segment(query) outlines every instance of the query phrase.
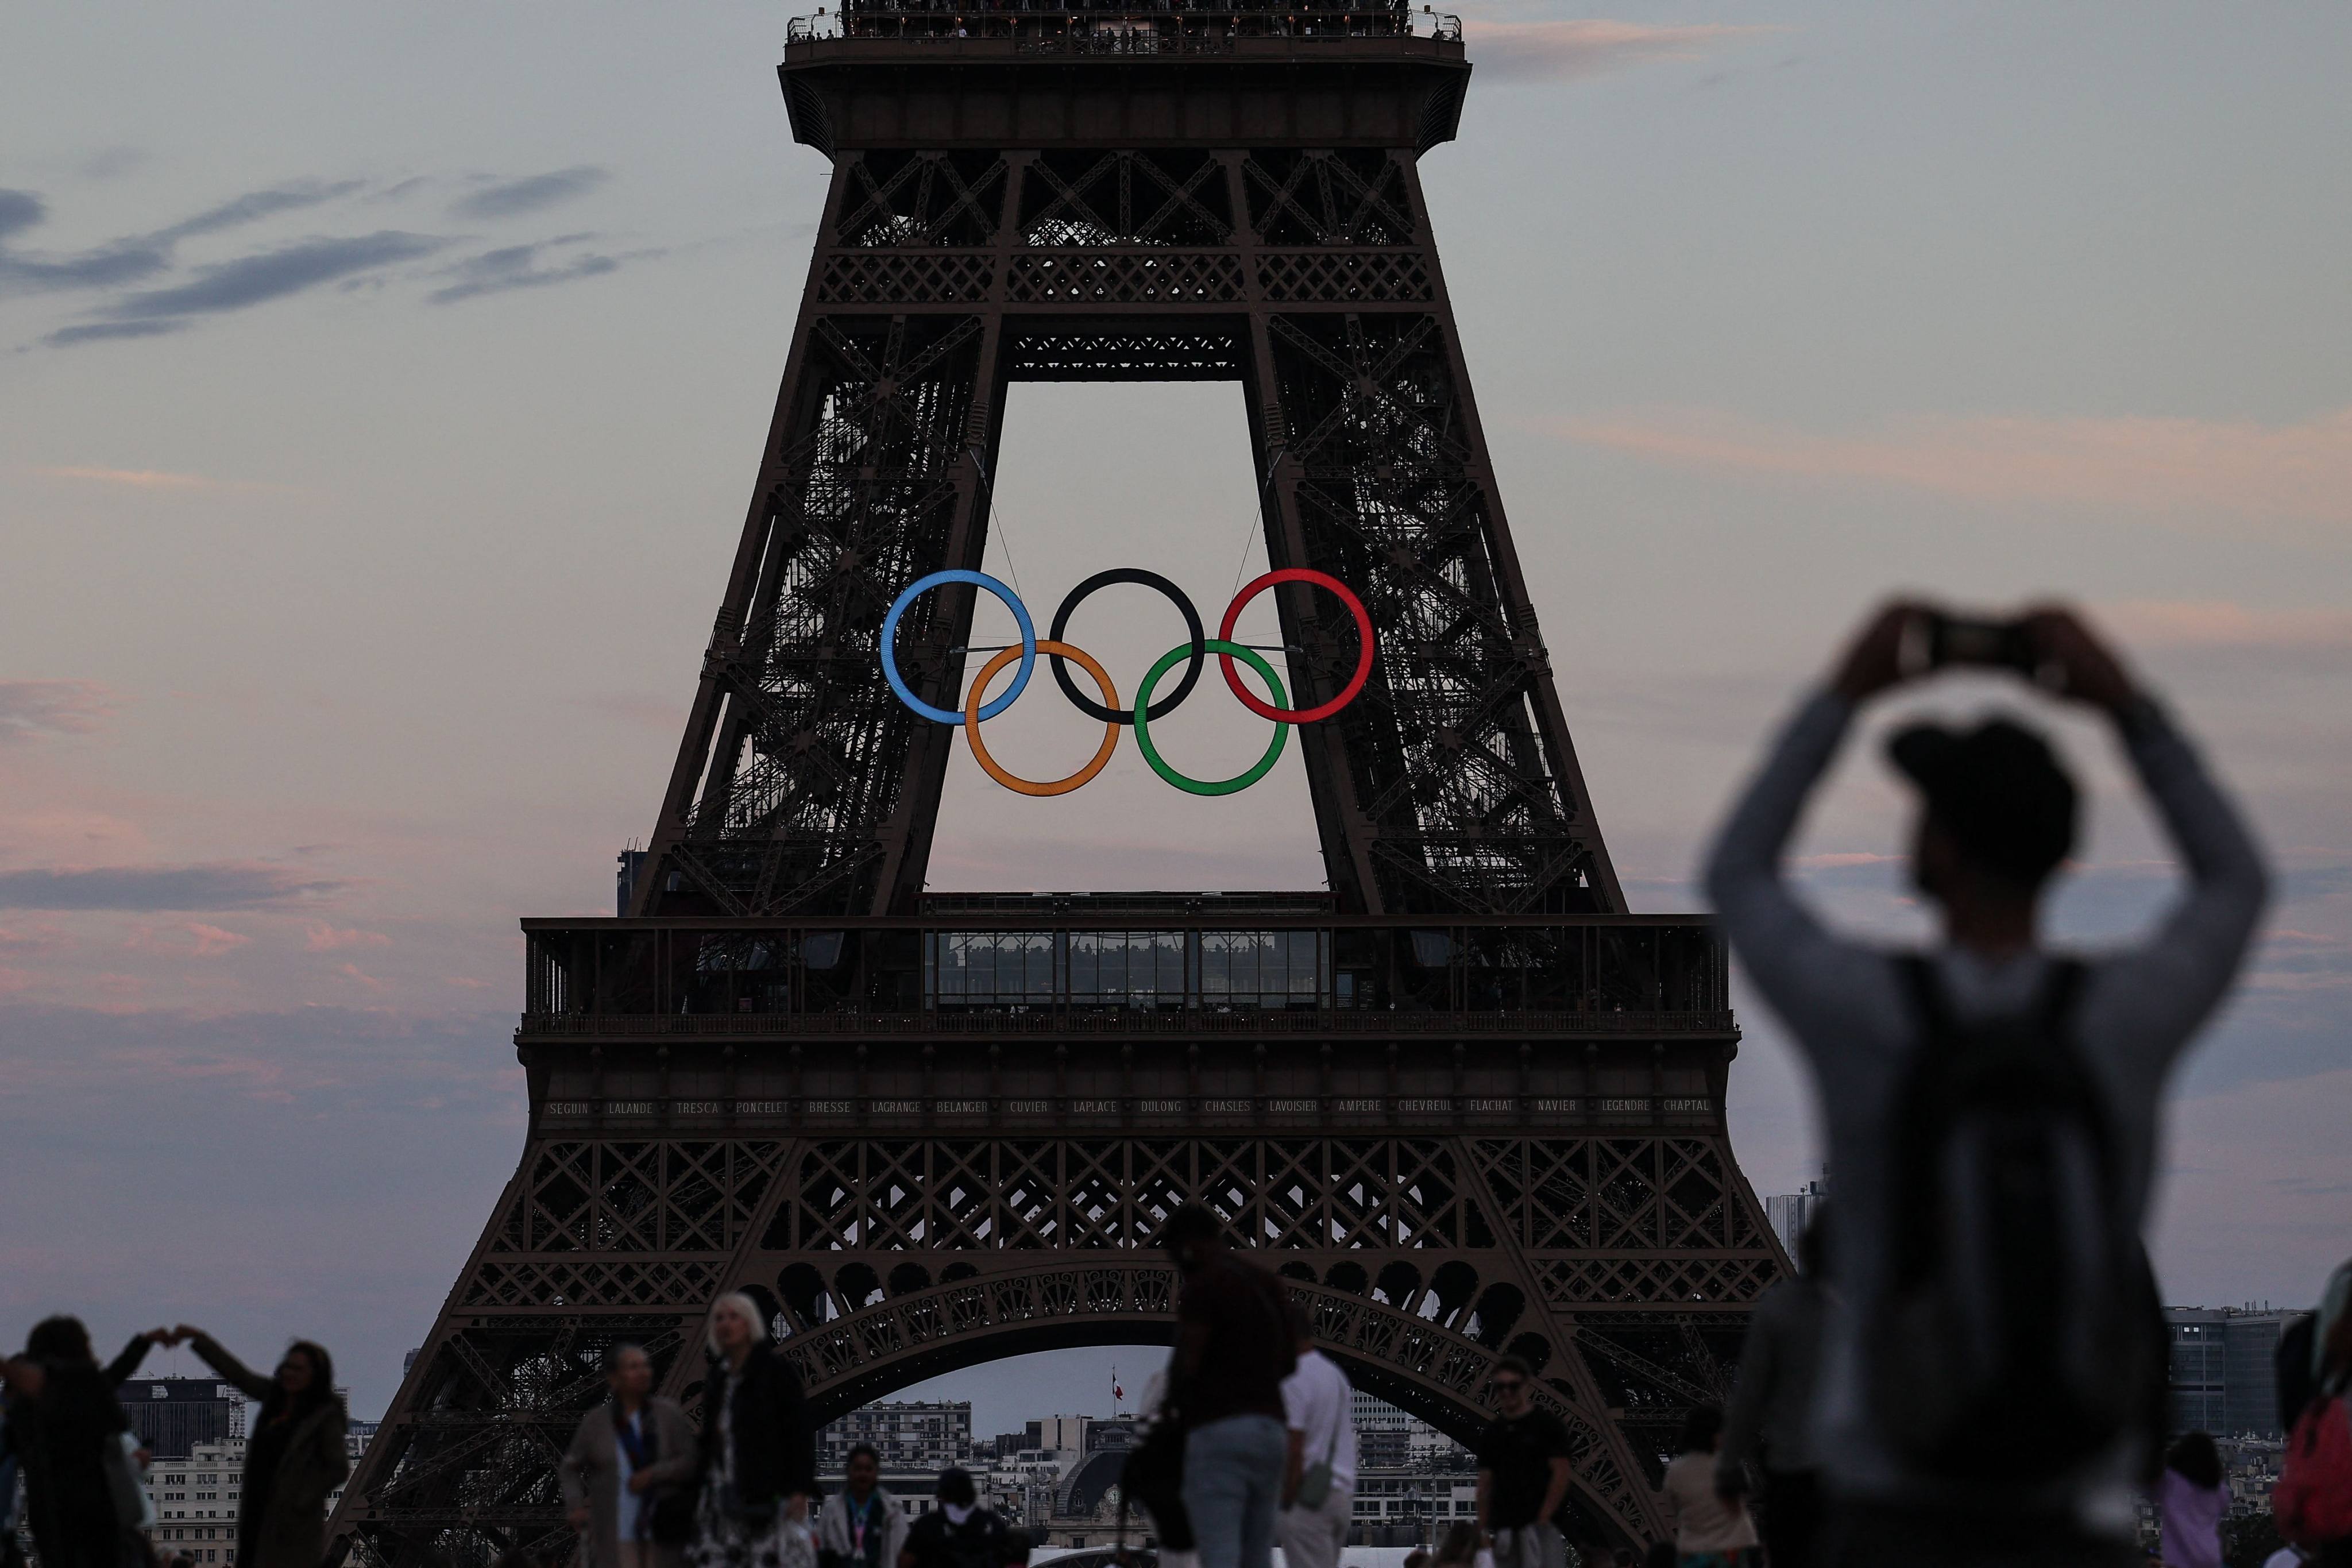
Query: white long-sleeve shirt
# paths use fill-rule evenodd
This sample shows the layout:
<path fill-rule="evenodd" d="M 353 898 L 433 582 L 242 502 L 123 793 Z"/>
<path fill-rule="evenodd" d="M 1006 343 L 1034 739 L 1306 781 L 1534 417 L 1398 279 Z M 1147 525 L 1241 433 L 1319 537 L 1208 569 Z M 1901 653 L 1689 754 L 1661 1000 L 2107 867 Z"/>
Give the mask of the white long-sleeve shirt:
<path fill-rule="evenodd" d="M 1919 1026 L 1894 956 L 1832 934 L 1784 881 L 1779 864 L 1808 796 L 1837 751 L 1853 715 L 1845 700 L 1823 691 L 1801 707 L 1721 829 L 1705 876 L 1722 926 L 1752 981 L 1806 1055 L 1819 1088 L 1835 1184 L 1837 1295 L 1828 1322 L 1813 1426 L 1816 1451 L 1830 1487 L 1847 1496 L 1886 1500 L 1987 1502 L 1981 1486 L 1960 1489 L 1908 1470 L 1872 1422 L 1862 1384 L 1861 1346 L 1882 1299 L 1892 1246 L 1893 1103 L 1920 1043 Z M 2073 1017 L 2074 1041 L 2111 1113 L 2122 1205 L 2135 1230 L 2145 1217 L 2162 1086 L 2176 1059 L 2231 984 L 2266 897 L 2266 875 L 2252 837 L 2158 706 L 2141 699 L 2119 721 L 2126 749 L 2189 871 L 2188 892 L 2146 944 L 2091 963 Z M 1947 948 L 1932 957 L 1954 1018 L 1964 1025 L 2016 1015 L 2035 1005 L 2053 961 L 2038 951 L 2000 960 Z M 2057 1479 L 2021 1500 L 2073 1507 L 2087 1528 L 2111 1531 L 2128 1527 L 2135 1455 L 2126 1447 L 2077 1476 Z"/>

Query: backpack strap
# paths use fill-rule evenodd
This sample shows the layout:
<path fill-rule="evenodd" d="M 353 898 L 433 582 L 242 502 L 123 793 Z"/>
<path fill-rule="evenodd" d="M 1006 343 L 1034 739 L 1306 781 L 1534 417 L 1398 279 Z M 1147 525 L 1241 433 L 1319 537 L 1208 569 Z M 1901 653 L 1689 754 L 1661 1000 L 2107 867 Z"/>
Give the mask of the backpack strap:
<path fill-rule="evenodd" d="M 1894 954 L 1893 961 L 1900 982 L 1911 1004 L 1913 1015 L 1921 1026 L 1924 1045 L 1931 1046 L 1948 1037 L 1951 1031 L 1950 1011 L 1940 980 L 1928 955 L 1916 951 Z"/>
<path fill-rule="evenodd" d="M 1912 952 L 1895 954 L 1893 961 L 1928 1046 L 1946 1040 L 1957 1032 L 1947 993 L 1932 959 L 1926 953 Z M 2037 1023 L 2053 1037 L 2063 1038 L 2069 1034 L 2074 1011 L 2079 1005 L 2089 968 L 2080 958 L 2053 959 L 2031 1008 Z"/>
<path fill-rule="evenodd" d="M 2077 957 L 2053 960 L 2038 1000 L 2037 1015 L 2048 1037 L 2066 1040 L 2071 1044 L 2074 1016 L 2081 1001 L 2088 973 L 2088 965 Z"/>
<path fill-rule="evenodd" d="M 1895 1152 L 1892 1185 L 1895 1207 L 1902 1216 L 1890 1262 L 1896 1281 L 1917 1281 L 1931 1272 L 1939 1250 L 1938 1217 L 1929 1205 L 1936 1188 L 1934 1163 L 1950 1112 L 1950 1089 L 1968 1055 L 1958 1046 L 1974 1032 L 1955 1016 L 1948 992 L 1932 956 L 1908 951 L 1890 956 L 1919 1030 L 1917 1046 L 1893 1105 L 1895 1121 L 1904 1130 Z M 2053 960 L 2025 1015 L 2033 1033 L 2057 1042 L 2071 1042 L 2073 1015 L 2080 999 L 2087 967 L 2077 959 Z M 2099 1149 L 2103 1176 L 2110 1162 L 2108 1116 L 2095 1099 L 2086 1109 Z M 2077 1060 L 2074 1072 L 2085 1095 L 2095 1095 L 2094 1086 Z"/>

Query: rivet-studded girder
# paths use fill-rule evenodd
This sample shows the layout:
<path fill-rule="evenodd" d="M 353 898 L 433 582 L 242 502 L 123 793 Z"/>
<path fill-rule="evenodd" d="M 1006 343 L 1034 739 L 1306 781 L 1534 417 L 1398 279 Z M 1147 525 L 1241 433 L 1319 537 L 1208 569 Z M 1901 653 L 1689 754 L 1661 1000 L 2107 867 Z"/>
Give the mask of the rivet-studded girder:
<path fill-rule="evenodd" d="M 337 1523 L 386 1567 L 477 1559 L 562 1537 L 553 1466 L 579 1417 L 603 1396 L 598 1357 L 621 1338 L 646 1342 L 672 1394 L 699 1394 L 701 1318 L 719 1293 L 749 1289 L 773 1315 L 780 1343 L 824 1420 L 914 1381 L 1003 1355 L 1087 1343 L 1168 1342 L 1176 1283 L 1155 1244 L 1159 1224 L 1187 1197 L 1207 1203 L 1229 1223 L 1231 1239 L 1286 1280 L 1355 1382 L 1467 1442 L 1485 1418 L 1485 1382 L 1503 1353 L 1536 1364 L 1541 1401 L 1569 1424 L 1576 1446 L 1572 1510 L 1591 1539 L 1642 1540 L 1654 1532 L 1655 1468 L 1690 1404 L 1722 1400 L 1747 1310 L 1781 1265 L 1719 1131 L 1545 1134 L 1151 1136 L 1117 1134 L 814 1137 L 780 1131 L 716 1138 L 572 1134 L 538 1137 L 367 1458 Z"/>

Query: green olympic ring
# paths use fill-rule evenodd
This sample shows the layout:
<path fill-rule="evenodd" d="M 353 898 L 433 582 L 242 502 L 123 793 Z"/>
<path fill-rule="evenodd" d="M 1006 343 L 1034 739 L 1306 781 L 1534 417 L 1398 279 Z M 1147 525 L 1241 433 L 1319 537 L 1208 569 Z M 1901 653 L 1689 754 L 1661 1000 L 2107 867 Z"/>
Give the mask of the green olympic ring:
<path fill-rule="evenodd" d="M 1164 761 L 1149 734 L 1150 696 L 1159 680 L 1180 662 L 1200 657 L 1200 650 L 1237 658 L 1255 670 L 1271 689 L 1276 708 L 1286 705 L 1286 689 L 1269 663 L 1253 649 L 1227 640 L 1213 639 L 1202 644 L 1182 643 L 1159 660 L 1143 678 L 1133 700 L 1132 731 L 1137 743 L 1149 765 L 1165 783 L 1196 795 L 1215 796 L 1239 793 L 1259 781 L 1273 768 L 1284 748 L 1291 725 L 1277 720 L 1271 742 L 1259 761 L 1242 773 L 1223 781 L 1200 781 L 1178 772 Z"/>

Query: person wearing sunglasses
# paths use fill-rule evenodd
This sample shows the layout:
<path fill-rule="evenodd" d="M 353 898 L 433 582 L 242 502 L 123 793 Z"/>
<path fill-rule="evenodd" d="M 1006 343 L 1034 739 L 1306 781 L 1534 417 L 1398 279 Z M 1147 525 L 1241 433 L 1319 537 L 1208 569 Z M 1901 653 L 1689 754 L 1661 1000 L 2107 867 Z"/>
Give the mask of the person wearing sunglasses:
<path fill-rule="evenodd" d="M 1522 1359 L 1508 1355 L 1497 1363 L 1490 1382 L 1497 1414 L 1478 1439 L 1476 1507 L 1481 1536 L 1489 1545 L 1496 1568 L 1561 1568 L 1565 1561 L 1565 1537 L 1553 1521 L 1565 1500 L 1570 1479 L 1570 1443 L 1568 1429 L 1557 1416 L 1537 1407 L 1532 1399 L 1533 1369 Z"/>

